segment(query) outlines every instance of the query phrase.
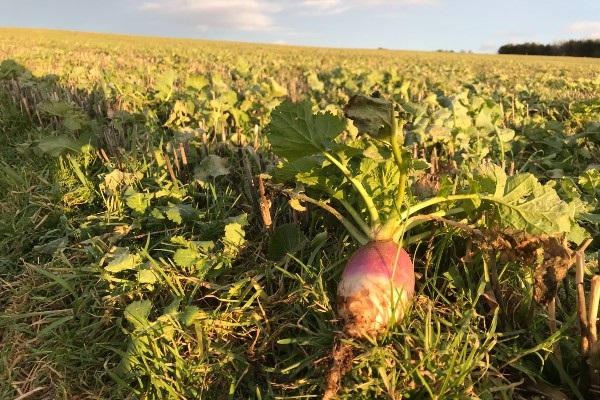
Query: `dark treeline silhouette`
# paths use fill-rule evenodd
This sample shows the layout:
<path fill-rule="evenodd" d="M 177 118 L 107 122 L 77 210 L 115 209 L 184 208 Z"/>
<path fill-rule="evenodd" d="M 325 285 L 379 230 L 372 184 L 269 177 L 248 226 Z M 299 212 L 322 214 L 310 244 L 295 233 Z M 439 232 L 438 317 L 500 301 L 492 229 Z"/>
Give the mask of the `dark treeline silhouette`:
<path fill-rule="evenodd" d="M 573 40 L 552 44 L 542 44 L 529 42 L 521 44 L 509 44 L 501 46 L 498 51 L 498 54 L 510 54 L 533 55 L 562 56 L 585 57 L 591 57 L 600 58 L 600 39 L 588 39 L 586 40 Z"/>

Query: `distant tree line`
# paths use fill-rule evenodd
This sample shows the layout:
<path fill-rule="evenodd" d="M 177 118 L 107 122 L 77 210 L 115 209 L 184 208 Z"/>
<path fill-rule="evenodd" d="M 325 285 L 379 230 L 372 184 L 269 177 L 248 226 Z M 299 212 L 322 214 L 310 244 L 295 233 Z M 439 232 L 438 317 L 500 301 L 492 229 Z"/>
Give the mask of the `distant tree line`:
<path fill-rule="evenodd" d="M 600 58 L 600 39 L 588 39 L 586 40 L 573 40 L 552 44 L 542 44 L 530 42 L 521 44 L 509 44 L 501 46 L 498 51 L 498 54 L 510 54 L 533 55 L 562 56 L 585 57 L 591 57 Z"/>

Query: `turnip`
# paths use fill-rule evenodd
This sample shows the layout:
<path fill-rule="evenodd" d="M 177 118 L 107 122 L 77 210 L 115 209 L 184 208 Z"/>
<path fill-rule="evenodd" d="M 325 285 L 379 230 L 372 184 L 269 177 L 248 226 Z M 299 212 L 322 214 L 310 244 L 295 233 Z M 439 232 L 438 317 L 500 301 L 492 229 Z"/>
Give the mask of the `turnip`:
<path fill-rule="evenodd" d="M 405 308 L 413 296 L 415 282 L 413 265 L 408 253 L 392 240 L 370 242 L 358 249 L 350 258 L 343 272 L 337 291 L 337 309 L 339 316 L 345 321 L 344 330 L 349 336 L 360 337 L 366 334 L 373 336 L 377 336 L 392 323 L 398 322 L 402 319 Z"/>
<path fill-rule="evenodd" d="M 285 182 L 296 181 L 295 189 L 273 186 L 289 196 L 291 206 L 301 211 L 306 209 L 301 203 L 312 203 L 327 211 L 338 219 L 360 246 L 350 257 L 338 283 L 337 296 L 337 313 L 344 324 L 335 337 L 324 399 L 334 398 L 343 374 L 351 368 L 353 358 L 351 342 L 366 336 L 378 339 L 393 325 L 401 322 L 415 292 L 415 277 L 411 258 L 403 247 L 426 237 L 430 232 L 413 233 L 418 225 L 434 220 L 472 232 L 479 232 L 463 221 L 483 221 L 494 224 L 494 228 L 508 228 L 538 234 L 554 235 L 569 231 L 573 225 L 573 211 L 556 193 L 550 185 L 542 186 L 532 174 L 524 174 L 508 177 L 502 167 L 484 164 L 479 171 L 468 171 L 468 185 L 459 186 L 457 182 L 449 184 L 438 194 L 439 189 L 425 192 L 434 197 L 422 199 L 407 194 L 409 178 L 430 167 L 426 161 L 413 159 L 409 150 L 403 147 L 404 135 L 398 124 L 393 103 L 378 96 L 357 95 L 351 98 L 343 114 L 354 123 L 354 137 L 349 131 L 348 121 L 330 113 L 314 113 L 311 102 L 294 103 L 286 100 L 274 109 L 266 131 L 272 149 L 279 158 L 280 164 L 270 172 L 274 181 Z M 450 220 L 445 217 L 461 215 L 461 221 Z M 481 210 L 488 210 L 485 220 L 477 213 Z M 437 207 L 444 203 L 450 207 Z"/>

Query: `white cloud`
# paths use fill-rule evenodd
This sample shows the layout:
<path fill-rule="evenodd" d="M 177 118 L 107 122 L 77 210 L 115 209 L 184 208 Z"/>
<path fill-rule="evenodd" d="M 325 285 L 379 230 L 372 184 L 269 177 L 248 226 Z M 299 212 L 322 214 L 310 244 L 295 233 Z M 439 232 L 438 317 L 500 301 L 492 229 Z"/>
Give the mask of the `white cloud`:
<path fill-rule="evenodd" d="M 140 8 L 143 11 L 172 16 L 183 22 L 196 26 L 200 30 L 206 31 L 212 29 L 231 29 L 243 31 L 272 31 L 278 29 L 272 15 L 282 9 L 274 3 L 262 0 L 156 0 L 158 1 L 143 2 Z"/>
<path fill-rule="evenodd" d="M 301 6 L 308 9 L 313 10 L 321 14 L 335 14 L 358 8 L 376 7 L 396 7 L 394 8 L 405 6 L 420 6 L 436 4 L 440 0 L 302 0 Z"/>
<path fill-rule="evenodd" d="M 568 32 L 581 34 L 582 37 L 589 38 L 600 38 L 600 21 L 580 21 L 571 24 L 566 27 L 566 29 Z"/>
<path fill-rule="evenodd" d="M 306 14 L 328 15 L 341 13 L 356 9 L 365 9 L 369 7 L 386 8 L 392 7 L 417 6 L 435 4 L 441 0 L 148 0 L 142 0 L 139 9 L 143 11 L 167 17 L 173 18 L 180 23 L 193 26 L 202 31 L 219 30 L 258 31 L 287 31 L 276 23 L 276 19 L 279 13 L 285 13 L 289 15 Z"/>
<path fill-rule="evenodd" d="M 303 0 L 301 3 L 301 7 L 310 9 L 318 13 L 325 14 L 331 14 L 340 13 L 345 11 L 352 7 L 351 1 L 331 0 Z"/>

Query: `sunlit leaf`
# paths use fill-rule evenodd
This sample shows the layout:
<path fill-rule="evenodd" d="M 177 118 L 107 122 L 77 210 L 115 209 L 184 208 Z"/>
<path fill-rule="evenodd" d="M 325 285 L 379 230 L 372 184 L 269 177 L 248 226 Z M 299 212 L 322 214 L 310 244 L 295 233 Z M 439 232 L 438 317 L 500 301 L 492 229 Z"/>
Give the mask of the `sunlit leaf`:
<path fill-rule="evenodd" d="M 140 265 L 141 261 L 141 256 L 137 254 L 131 254 L 128 249 L 108 263 L 104 269 L 108 272 L 115 273 L 128 270 L 134 270 Z"/>
<path fill-rule="evenodd" d="M 141 301 L 136 301 L 128 305 L 125 309 L 124 314 L 125 318 L 137 328 L 141 328 L 145 327 L 149 325 L 148 317 L 152 308 L 152 302 L 149 300 L 139 300 Z"/>
<path fill-rule="evenodd" d="M 150 195 L 143 193 L 134 193 L 126 197 L 126 202 L 127 206 L 136 211 L 142 214 L 150 205 Z"/>
<path fill-rule="evenodd" d="M 321 113 L 313 115 L 311 103 L 307 101 L 300 103 L 294 103 L 286 99 L 272 111 L 272 119 L 266 129 L 268 138 L 274 152 L 278 155 L 291 161 L 325 151 L 331 141 L 342 133 L 345 127 L 345 120 L 328 113 Z"/>
<path fill-rule="evenodd" d="M 198 307 L 194 306 L 188 306 L 180 313 L 179 314 L 179 319 L 184 326 L 190 326 L 197 318 L 203 314 Z"/>
<path fill-rule="evenodd" d="M 67 152 L 80 153 L 84 146 L 88 145 L 88 141 L 81 139 L 74 139 L 65 135 L 58 135 L 56 136 L 46 136 L 40 139 L 38 143 L 38 148 L 44 153 L 56 157 Z"/>

